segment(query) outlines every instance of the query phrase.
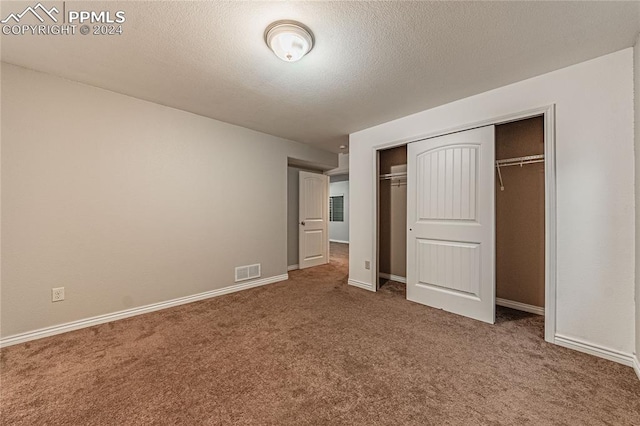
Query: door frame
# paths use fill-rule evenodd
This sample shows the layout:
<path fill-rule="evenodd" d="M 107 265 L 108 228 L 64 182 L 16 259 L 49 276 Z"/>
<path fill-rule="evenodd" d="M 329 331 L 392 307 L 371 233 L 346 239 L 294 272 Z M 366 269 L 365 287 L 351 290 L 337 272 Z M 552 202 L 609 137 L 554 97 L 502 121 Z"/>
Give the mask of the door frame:
<path fill-rule="evenodd" d="M 372 147 L 373 171 L 372 181 L 374 185 L 372 210 L 373 214 L 373 223 L 372 232 L 374 243 L 371 268 L 373 284 L 372 291 L 377 291 L 379 284 L 379 265 L 378 254 L 379 250 L 378 213 L 379 194 L 377 189 L 379 180 L 379 151 L 419 141 L 491 125 L 497 125 L 540 116 L 544 117 L 545 186 L 545 324 L 544 335 L 547 342 L 554 343 L 556 328 L 557 251 L 556 230 L 557 209 L 556 203 L 555 116 L 555 103 L 540 107 L 493 118 L 486 120 L 464 124 L 447 129 L 418 136 L 379 144 Z"/>

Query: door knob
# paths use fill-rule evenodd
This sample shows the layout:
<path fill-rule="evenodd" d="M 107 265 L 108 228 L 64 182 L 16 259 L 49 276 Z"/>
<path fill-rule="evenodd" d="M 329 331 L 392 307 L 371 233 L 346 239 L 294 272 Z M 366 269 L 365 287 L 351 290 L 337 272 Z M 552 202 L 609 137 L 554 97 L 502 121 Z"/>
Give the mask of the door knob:
<path fill-rule="evenodd" d="M 300 222 L 301 225 L 304 226 L 305 226 L 305 221 Z"/>

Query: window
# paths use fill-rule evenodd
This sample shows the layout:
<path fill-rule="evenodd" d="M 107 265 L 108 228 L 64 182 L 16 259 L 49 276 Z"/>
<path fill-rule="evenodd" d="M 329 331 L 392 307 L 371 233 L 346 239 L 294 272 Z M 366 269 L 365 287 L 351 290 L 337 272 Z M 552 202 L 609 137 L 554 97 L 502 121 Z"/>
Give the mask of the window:
<path fill-rule="evenodd" d="M 344 222 L 344 195 L 340 195 L 338 196 L 331 196 L 329 204 L 329 211 L 330 221 L 339 222 Z"/>

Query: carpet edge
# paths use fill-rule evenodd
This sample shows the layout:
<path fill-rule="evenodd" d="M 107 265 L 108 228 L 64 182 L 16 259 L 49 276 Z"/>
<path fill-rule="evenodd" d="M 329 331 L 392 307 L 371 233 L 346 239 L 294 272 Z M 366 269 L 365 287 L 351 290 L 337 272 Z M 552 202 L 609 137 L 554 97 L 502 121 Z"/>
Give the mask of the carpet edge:
<path fill-rule="evenodd" d="M 380 278 L 386 279 L 394 281 L 401 283 L 406 284 L 406 277 L 380 272 L 379 274 L 378 274 Z"/>
<path fill-rule="evenodd" d="M 531 313 L 542 316 L 546 313 L 544 307 L 540 307 L 523 303 L 501 298 L 496 297 L 496 305 L 526 312 Z"/>

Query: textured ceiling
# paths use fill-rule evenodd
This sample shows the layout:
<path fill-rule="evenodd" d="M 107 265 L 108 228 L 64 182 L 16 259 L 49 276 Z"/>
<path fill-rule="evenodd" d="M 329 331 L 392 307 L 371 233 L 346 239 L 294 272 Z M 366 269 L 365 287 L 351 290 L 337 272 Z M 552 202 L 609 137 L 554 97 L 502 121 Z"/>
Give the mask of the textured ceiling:
<path fill-rule="evenodd" d="M 94 10 L 125 10 L 126 18 L 121 36 L 2 36 L 1 56 L 4 61 L 301 142 L 338 152 L 338 145 L 347 143 L 349 133 L 435 106 L 632 46 L 640 24 L 640 2 L 281 2 L 66 2 L 66 8 Z M 285 63 L 274 56 L 263 41 L 264 30 L 273 20 L 291 19 L 303 22 L 314 31 L 316 45 L 310 54 L 295 64 Z M 2 2 L 2 17 L 35 3 Z M 44 2 L 48 7 L 62 2 Z"/>

